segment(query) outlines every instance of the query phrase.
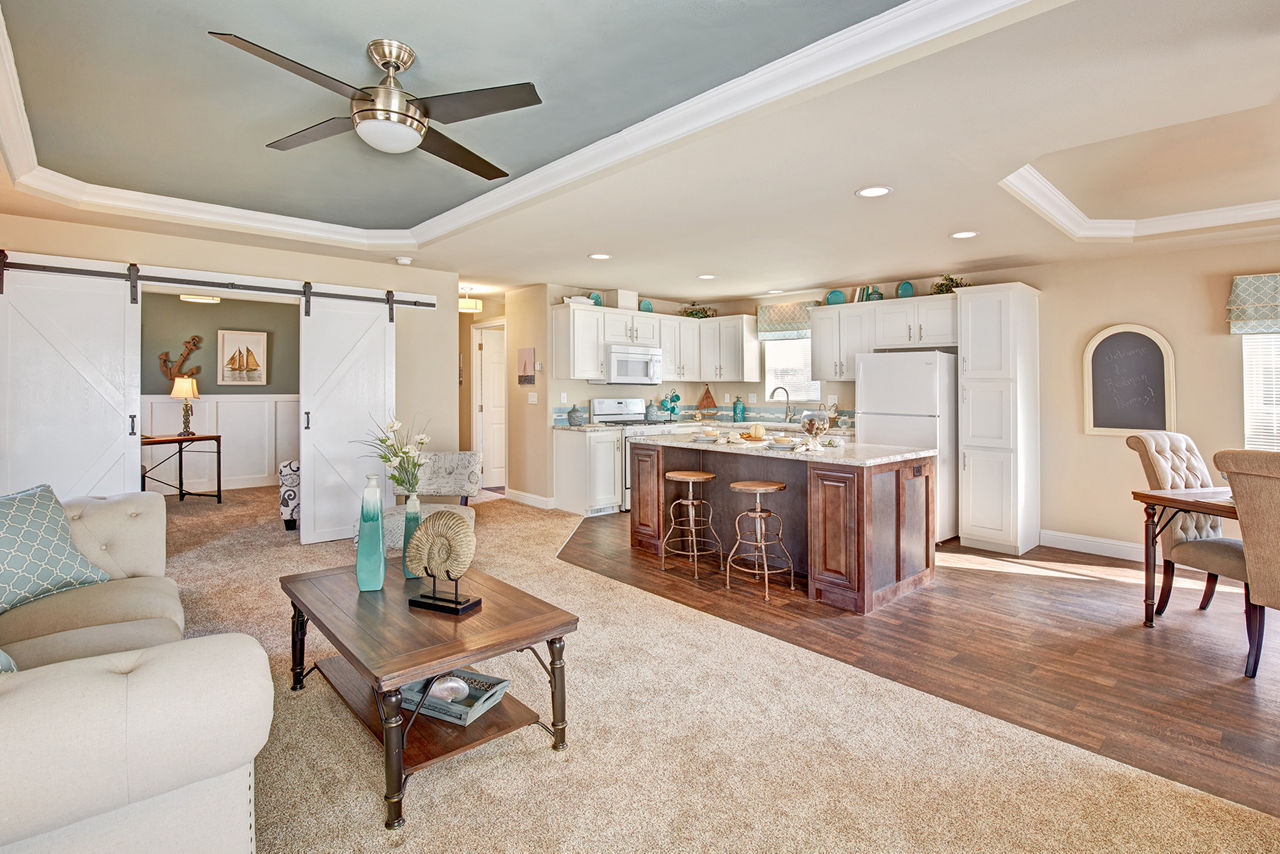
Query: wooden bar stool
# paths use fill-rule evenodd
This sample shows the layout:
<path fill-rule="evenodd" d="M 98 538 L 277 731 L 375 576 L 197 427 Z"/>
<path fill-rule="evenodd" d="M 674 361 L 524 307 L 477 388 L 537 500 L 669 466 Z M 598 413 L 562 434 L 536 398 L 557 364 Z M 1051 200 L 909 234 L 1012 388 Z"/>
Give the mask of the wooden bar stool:
<path fill-rule="evenodd" d="M 761 495 L 785 490 L 785 483 L 772 481 L 738 481 L 730 484 L 731 491 L 755 495 L 755 507 L 738 515 L 735 520 L 737 539 L 725 565 L 726 589 L 730 589 L 730 572 L 734 569 L 764 576 L 764 600 L 769 603 L 769 575 L 786 571 L 790 572 L 790 589 L 794 590 L 794 564 L 782 541 L 782 518 L 761 506 Z M 774 554 L 775 565 L 770 567 L 768 548 L 775 544 L 781 551 L 781 555 Z M 754 523 L 745 533 L 740 526 L 744 517 Z M 768 529 L 768 519 L 777 519 L 778 525 L 776 532 Z"/>
<path fill-rule="evenodd" d="M 665 560 L 668 554 L 682 555 L 690 558 L 693 566 L 695 581 L 698 577 L 698 555 L 713 553 L 721 556 L 723 552 L 722 544 L 711 525 L 713 509 L 710 503 L 695 497 L 694 484 L 707 482 L 715 479 L 715 473 L 699 471 L 677 470 L 666 472 L 665 479 L 669 481 L 688 484 L 688 497 L 674 500 L 670 508 L 671 524 L 662 542 L 661 569 L 665 572 Z M 677 531 L 676 544 L 683 543 L 687 548 L 669 547 L 668 542 Z M 707 508 L 705 517 L 699 512 L 703 507 Z"/>

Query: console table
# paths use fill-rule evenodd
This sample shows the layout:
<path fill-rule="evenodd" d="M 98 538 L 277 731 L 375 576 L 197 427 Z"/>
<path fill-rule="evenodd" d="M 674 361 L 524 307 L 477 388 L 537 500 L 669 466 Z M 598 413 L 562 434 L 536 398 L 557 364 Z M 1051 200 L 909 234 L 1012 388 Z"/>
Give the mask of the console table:
<path fill-rule="evenodd" d="M 141 488 L 145 492 L 147 480 L 151 480 L 178 490 L 178 498 L 181 502 L 186 496 L 201 497 L 215 497 L 218 504 L 222 504 L 221 458 L 221 434 L 198 434 L 186 436 L 181 435 L 141 436 L 140 446 L 177 445 L 177 449 L 167 457 L 153 464 L 153 468 L 176 457 L 178 462 L 178 484 L 169 483 L 146 473 L 142 475 Z M 191 444 L 200 442 L 213 442 L 215 447 L 213 451 L 205 450 L 192 451 L 196 453 L 211 453 L 216 455 L 216 493 L 201 493 L 186 490 L 184 484 L 184 455 Z"/>

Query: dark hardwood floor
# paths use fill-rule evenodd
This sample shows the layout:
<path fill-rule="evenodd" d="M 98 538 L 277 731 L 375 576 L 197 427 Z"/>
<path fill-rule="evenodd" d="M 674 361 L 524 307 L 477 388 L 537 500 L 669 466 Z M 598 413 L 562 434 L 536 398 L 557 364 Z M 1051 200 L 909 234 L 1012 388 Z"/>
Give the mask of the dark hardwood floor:
<path fill-rule="evenodd" d="M 1256 680 L 1243 678 L 1246 644 L 1242 589 L 1224 579 L 1209 610 L 1197 611 L 1204 576 L 1183 570 L 1167 611 L 1152 630 L 1142 627 L 1142 565 L 1042 547 L 1016 559 L 949 545 L 939 548 L 936 582 L 863 618 L 807 599 L 798 579 L 796 592 L 771 582 L 772 604 L 764 604 L 759 584 L 736 572 L 729 592 L 714 563 L 700 564 L 700 581 L 694 582 L 688 561 L 671 559 L 664 574 L 656 556 L 629 548 L 629 516 L 616 514 L 585 519 L 560 552 L 562 560 L 837 659 L 898 682 L 1273 815 L 1280 815 L 1280 628 L 1264 651 Z"/>

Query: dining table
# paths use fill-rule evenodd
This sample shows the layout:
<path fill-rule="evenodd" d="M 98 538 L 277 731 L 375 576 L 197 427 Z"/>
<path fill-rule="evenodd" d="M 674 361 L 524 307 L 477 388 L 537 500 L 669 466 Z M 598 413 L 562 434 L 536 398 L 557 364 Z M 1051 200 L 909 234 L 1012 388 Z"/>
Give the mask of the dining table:
<path fill-rule="evenodd" d="M 1201 513 L 1233 520 L 1238 520 L 1236 506 L 1229 487 L 1209 487 L 1203 488 L 1149 490 L 1133 490 L 1132 498 L 1145 505 L 1144 541 L 1145 575 L 1144 600 L 1144 626 L 1154 627 L 1155 609 L 1155 582 L 1156 552 L 1159 536 L 1183 513 Z"/>

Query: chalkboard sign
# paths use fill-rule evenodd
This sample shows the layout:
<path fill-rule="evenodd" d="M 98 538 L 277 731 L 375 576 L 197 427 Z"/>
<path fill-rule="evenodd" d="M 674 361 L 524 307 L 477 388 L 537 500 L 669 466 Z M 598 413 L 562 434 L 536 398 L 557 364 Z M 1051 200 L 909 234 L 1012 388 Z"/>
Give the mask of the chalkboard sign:
<path fill-rule="evenodd" d="M 1102 329 L 1089 343 L 1084 355 L 1085 432 L 1090 434 L 1123 435 L 1149 430 L 1174 430 L 1174 389 L 1173 352 L 1166 339 L 1154 330 L 1139 325 L 1123 324 Z"/>

